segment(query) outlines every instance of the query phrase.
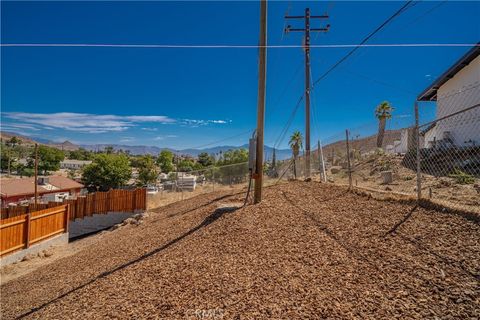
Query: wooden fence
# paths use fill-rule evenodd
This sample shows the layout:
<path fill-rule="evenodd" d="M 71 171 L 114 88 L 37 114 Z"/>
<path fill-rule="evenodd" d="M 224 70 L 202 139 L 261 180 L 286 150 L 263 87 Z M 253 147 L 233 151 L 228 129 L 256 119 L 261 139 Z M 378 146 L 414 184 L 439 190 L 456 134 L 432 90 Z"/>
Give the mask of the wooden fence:
<path fill-rule="evenodd" d="M 126 190 L 113 189 L 107 192 L 98 192 L 89 194 L 85 196 L 77 197 L 77 199 L 67 200 L 61 203 L 57 202 L 41 203 L 37 204 L 37 210 L 39 210 L 55 207 L 64 204 L 70 204 L 69 220 L 81 219 L 87 216 L 91 216 L 94 214 L 104 214 L 110 212 L 131 212 L 137 210 L 146 210 L 146 189 Z M 27 206 L 20 206 L 5 208 L 1 208 L 1 219 L 14 217 L 35 211 L 34 203 Z"/>
<path fill-rule="evenodd" d="M 68 231 L 68 225 L 69 205 L 66 204 L 29 213 L 25 213 L 0 220 L 0 255 L 2 256 L 13 251 L 24 248 L 28 248 L 30 245 L 40 241 Z"/>

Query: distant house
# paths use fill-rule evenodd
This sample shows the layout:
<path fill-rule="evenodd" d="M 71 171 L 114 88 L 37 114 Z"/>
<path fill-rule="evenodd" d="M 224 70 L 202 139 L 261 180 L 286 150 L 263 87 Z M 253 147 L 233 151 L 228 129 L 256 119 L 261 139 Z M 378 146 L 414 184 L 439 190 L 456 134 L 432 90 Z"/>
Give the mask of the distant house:
<path fill-rule="evenodd" d="M 439 121 L 429 126 L 422 131 L 424 138 L 425 147 L 432 147 L 440 145 L 467 146 L 480 145 L 480 46 L 475 46 L 446 71 L 428 87 L 417 97 L 418 101 L 437 101 L 436 118 Z M 444 117 L 448 116 L 466 109 L 471 109 L 462 114 L 442 119 Z"/>
<path fill-rule="evenodd" d="M 82 168 L 87 165 L 91 164 L 92 162 L 93 161 L 81 160 L 71 160 L 67 159 L 65 160 L 60 162 L 60 168 L 63 169 L 71 169 L 78 170 Z"/>
<path fill-rule="evenodd" d="M 41 201 L 60 201 L 66 197 L 79 194 L 84 186 L 77 182 L 66 177 L 60 176 L 46 176 L 44 177 L 39 177 L 37 183 L 37 189 L 38 195 Z M 35 178 L 13 178 L 11 179 L 0 179 L 0 186 L 1 206 L 3 207 L 23 201 L 31 201 L 35 194 Z"/>

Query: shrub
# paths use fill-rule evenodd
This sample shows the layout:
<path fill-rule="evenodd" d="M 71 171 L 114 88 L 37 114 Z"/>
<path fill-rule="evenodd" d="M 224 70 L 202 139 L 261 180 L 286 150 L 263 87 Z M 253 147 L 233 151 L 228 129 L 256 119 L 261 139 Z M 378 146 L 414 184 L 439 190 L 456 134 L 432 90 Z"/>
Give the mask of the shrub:
<path fill-rule="evenodd" d="M 459 169 L 455 169 L 454 172 L 449 175 L 450 177 L 455 179 L 456 183 L 461 184 L 472 184 L 475 182 L 475 178 L 471 175 L 468 174 L 464 172 Z"/>

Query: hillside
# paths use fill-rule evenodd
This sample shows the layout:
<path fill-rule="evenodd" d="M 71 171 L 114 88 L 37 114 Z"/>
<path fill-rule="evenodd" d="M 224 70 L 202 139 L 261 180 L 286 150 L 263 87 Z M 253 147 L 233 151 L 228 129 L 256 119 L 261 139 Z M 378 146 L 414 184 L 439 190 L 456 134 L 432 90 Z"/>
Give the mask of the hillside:
<path fill-rule="evenodd" d="M 54 147 L 61 150 L 71 151 L 79 149 L 79 146 L 72 143 L 68 141 L 66 141 L 59 143 L 44 139 L 32 138 L 26 136 L 11 132 L 1 131 L 0 134 L 1 139 L 5 141 L 13 137 L 16 137 L 21 140 L 23 145 L 33 145 L 36 143 L 49 146 Z"/>
<path fill-rule="evenodd" d="M 131 318 L 198 319 L 198 314 L 208 314 L 227 319 L 333 319 L 474 318 L 478 315 L 480 260 L 480 225 L 459 215 L 419 208 L 393 202 L 384 202 L 347 192 L 342 188 L 326 184 L 295 182 L 265 188 L 264 202 L 229 212 L 218 208 L 229 204 L 241 202 L 245 194 L 210 193 L 151 211 L 139 226 L 130 225 L 98 235 L 96 240 L 79 252 L 42 267 L 27 275 L 2 285 L 2 318 L 51 319 Z"/>
<path fill-rule="evenodd" d="M 248 150 L 248 144 L 246 144 L 239 146 L 226 145 L 200 149 L 191 148 L 178 150 L 166 147 L 164 148 L 153 146 L 137 146 L 113 144 L 98 144 L 94 145 L 81 145 L 81 147 L 91 151 L 102 150 L 106 147 L 111 146 L 115 150 L 128 150 L 131 154 L 138 155 L 149 154 L 156 155 L 163 150 L 167 150 L 184 155 L 189 155 L 196 158 L 200 153 L 205 152 L 209 154 L 216 154 L 230 150 L 235 150 L 243 148 Z M 288 159 L 291 155 L 291 149 L 277 149 L 276 154 L 277 160 L 281 160 Z M 265 146 L 266 159 L 271 159 L 273 148 L 268 146 Z"/>
<path fill-rule="evenodd" d="M 4 141 L 6 141 L 12 138 L 12 137 L 16 137 L 21 140 L 22 144 L 28 145 L 32 145 L 38 142 L 31 139 L 28 137 L 20 135 L 15 133 L 3 131 L 0 131 L 0 138 Z"/>
<path fill-rule="evenodd" d="M 61 143 L 57 143 L 47 140 L 42 140 L 36 139 L 36 141 L 27 137 L 8 132 L 1 132 L 3 139 L 8 139 L 14 136 L 19 137 L 26 144 L 33 144 L 36 142 L 55 147 L 62 150 L 76 150 L 81 147 L 91 151 L 102 150 L 109 146 L 113 147 L 115 151 L 121 150 L 128 151 L 133 155 L 142 155 L 147 154 L 156 155 L 165 149 L 177 153 L 188 155 L 195 157 L 202 152 L 206 152 L 209 154 L 216 154 L 230 150 L 234 150 L 242 148 L 248 149 L 248 144 L 237 146 L 226 145 L 200 149 L 193 148 L 177 150 L 166 147 L 165 148 L 154 146 L 135 145 L 111 144 L 88 144 L 76 145 L 68 141 Z M 363 151 L 370 151 L 376 149 L 376 135 L 372 135 L 367 137 L 355 140 L 351 142 L 352 148 L 357 148 L 361 146 Z M 334 149 L 336 153 L 345 153 L 345 140 L 341 140 L 323 146 L 324 155 L 330 155 Z M 401 129 L 397 130 L 386 130 L 383 145 L 393 144 L 393 141 L 400 139 Z M 275 149 L 277 160 L 285 160 L 291 158 L 291 149 Z M 270 161 L 273 153 L 273 148 L 269 146 L 265 145 L 265 159 Z"/>
<path fill-rule="evenodd" d="M 367 137 L 358 139 L 354 139 L 350 141 L 350 147 L 357 150 L 361 148 L 362 152 L 367 152 L 372 151 L 376 149 L 376 143 L 377 135 L 372 135 Z M 346 154 L 346 143 L 344 137 L 343 140 L 334 142 L 323 146 L 323 151 L 325 155 L 330 155 L 334 150 L 336 154 L 337 153 Z M 401 136 L 401 131 L 404 129 L 400 129 L 396 130 L 387 130 L 384 137 L 383 144 L 383 149 L 388 145 L 393 145 L 394 140 L 400 140 Z"/>
<path fill-rule="evenodd" d="M 67 141 L 59 143 L 44 139 L 34 139 L 14 133 L 1 131 L 1 135 L 4 140 L 10 139 L 11 137 L 15 136 L 21 139 L 24 144 L 33 144 L 37 143 L 54 147 L 63 150 L 71 151 L 81 148 L 91 151 L 103 150 L 107 147 L 111 146 L 115 150 L 129 151 L 133 155 L 143 155 L 148 154 L 155 155 L 159 154 L 162 150 L 167 150 L 184 155 L 189 155 L 193 157 L 197 157 L 199 153 L 206 152 L 209 154 L 216 154 L 230 150 L 234 150 L 242 148 L 248 149 L 248 144 L 237 146 L 226 145 L 200 149 L 191 148 L 178 150 L 166 147 L 149 146 L 141 145 L 106 144 L 87 144 L 77 145 Z M 291 154 L 291 149 L 277 149 L 276 154 L 277 160 L 282 160 L 290 158 Z M 265 146 L 265 159 L 271 159 L 273 151 L 273 147 Z"/>

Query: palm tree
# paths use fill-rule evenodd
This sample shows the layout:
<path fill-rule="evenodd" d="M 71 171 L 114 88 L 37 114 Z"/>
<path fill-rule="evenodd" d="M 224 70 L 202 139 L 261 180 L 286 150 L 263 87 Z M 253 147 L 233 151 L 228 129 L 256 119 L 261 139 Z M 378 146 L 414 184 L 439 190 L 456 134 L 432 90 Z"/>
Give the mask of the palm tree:
<path fill-rule="evenodd" d="M 303 138 L 300 132 L 299 131 L 295 131 L 291 136 L 289 142 L 290 147 L 291 147 L 294 159 L 294 176 L 296 180 L 297 175 L 296 174 L 296 160 L 299 154 L 300 149 L 302 148 L 302 144 Z"/>
<path fill-rule="evenodd" d="M 381 148 L 383 144 L 383 141 L 385 132 L 386 122 L 387 119 L 391 119 L 392 115 L 392 111 L 394 110 L 393 106 L 387 101 L 384 101 L 378 105 L 375 110 L 375 115 L 376 117 L 379 121 L 379 125 L 377 137 L 377 148 Z"/>

